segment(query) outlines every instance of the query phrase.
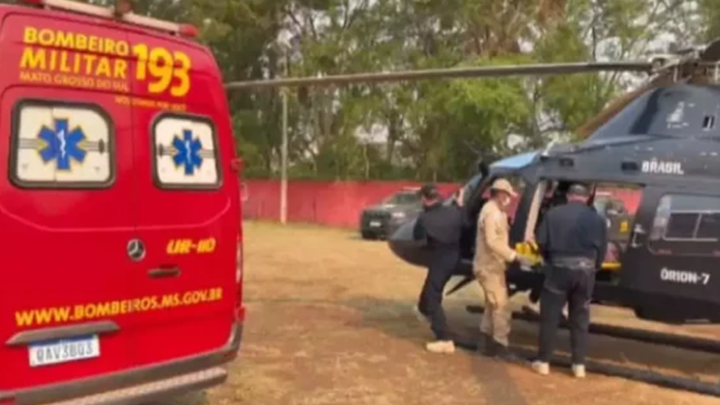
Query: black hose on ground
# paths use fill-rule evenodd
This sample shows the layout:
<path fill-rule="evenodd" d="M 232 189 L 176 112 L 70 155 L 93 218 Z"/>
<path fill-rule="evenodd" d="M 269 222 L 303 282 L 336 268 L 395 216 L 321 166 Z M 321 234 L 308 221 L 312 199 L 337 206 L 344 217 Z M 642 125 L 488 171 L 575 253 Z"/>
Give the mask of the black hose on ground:
<path fill-rule="evenodd" d="M 639 329 L 615 326 L 603 324 L 591 324 L 589 328 L 590 333 L 655 344 L 669 346 L 684 349 L 711 353 L 720 354 L 720 341 L 705 338 L 691 337 Z M 513 319 L 531 322 L 535 322 L 539 321 L 539 315 L 527 312 L 513 312 Z M 473 313 L 483 313 L 484 309 L 479 306 L 468 306 L 467 311 Z M 563 330 L 568 328 L 566 320 L 562 320 L 560 326 Z"/>
<path fill-rule="evenodd" d="M 614 377 L 618 377 L 630 380 L 654 385 L 666 388 L 680 390 L 712 396 L 720 397 L 720 385 L 713 384 L 687 378 L 683 378 L 664 375 L 656 372 L 627 367 L 589 360 L 585 365 L 588 372 Z M 531 350 L 524 348 L 512 347 L 512 352 L 528 361 L 528 368 L 535 357 L 535 353 Z M 558 366 L 567 368 L 571 367 L 571 359 L 554 356 L 551 361 L 551 366 Z M 474 343 L 465 341 L 455 341 L 456 346 L 472 351 L 478 351 L 478 345 Z"/>

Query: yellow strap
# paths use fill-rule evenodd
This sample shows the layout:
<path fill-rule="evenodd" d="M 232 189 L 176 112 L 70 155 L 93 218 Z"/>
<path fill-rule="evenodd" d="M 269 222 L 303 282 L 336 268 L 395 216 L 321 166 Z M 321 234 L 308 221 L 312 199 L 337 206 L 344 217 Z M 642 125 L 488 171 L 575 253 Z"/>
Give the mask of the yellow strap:
<path fill-rule="evenodd" d="M 517 253 L 523 255 L 531 260 L 533 265 L 539 264 L 541 261 L 541 257 L 539 253 L 539 249 L 538 245 L 534 242 L 522 242 L 516 244 L 516 249 Z M 604 262 L 602 266 L 602 270 L 615 271 L 619 271 L 622 263 L 616 262 Z"/>

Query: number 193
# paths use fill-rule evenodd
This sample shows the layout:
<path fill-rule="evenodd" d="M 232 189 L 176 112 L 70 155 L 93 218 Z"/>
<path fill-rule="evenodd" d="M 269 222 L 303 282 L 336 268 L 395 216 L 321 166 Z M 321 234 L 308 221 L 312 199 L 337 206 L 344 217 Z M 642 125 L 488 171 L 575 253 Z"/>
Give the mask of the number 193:
<path fill-rule="evenodd" d="M 179 97 L 185 96 L 188 92 L 190 88 L 189 72 L 191 67 L 191 63 L 189 57 L 183 52 L 179 51 L 171 52 L 164 48 L 160 47 L 149 49 L 146 44 L 138 44 L 133 47 L 133 53 L 138 59 L 136 77 L 138 81 L 148 81 L 148 91 L 151 93 L 161 93 L 169 89 L 172 96 Z M 178 79 L 177 83 L 171 86 L 173 79 Z"/>

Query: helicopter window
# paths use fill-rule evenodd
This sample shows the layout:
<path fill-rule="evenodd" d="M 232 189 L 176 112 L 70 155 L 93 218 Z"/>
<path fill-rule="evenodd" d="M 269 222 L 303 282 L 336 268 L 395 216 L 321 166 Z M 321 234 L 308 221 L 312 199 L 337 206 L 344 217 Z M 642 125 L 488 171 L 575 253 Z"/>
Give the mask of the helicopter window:
<path fill-rule="evenodd" d="M 671 250 L 678 254 L 697 254 L 702 255 L 715 254 L 718 249 L 717 242 L 720 242 L 720 198 L 691 195 L 666 195 L 660 200 L 650 236 L 650 240 L 653 244 L 653 250 Z"/>
<path fill-rule="evenodd" d="M 701 217 L 697 232 L 697 239 L 710 239 L 717 240 L 720 235 L 720 213 L 704 213 Z"/>
<path fill-rule="evenodd" d="M 665 239 L 693 239 L 698 225 L 698 221 L 700 218 L 700 214 L 696 213 L 673 213 L 670 217 L 667 228 L 665 232 Z"/>
<path fill-rule="evenodd" d="M 708 130 L 709 130 L 713 129 L 715 122 L 715 116 L 711 115 L 707 115 L 704 119 L 703 125 L 703 129 Z"/>

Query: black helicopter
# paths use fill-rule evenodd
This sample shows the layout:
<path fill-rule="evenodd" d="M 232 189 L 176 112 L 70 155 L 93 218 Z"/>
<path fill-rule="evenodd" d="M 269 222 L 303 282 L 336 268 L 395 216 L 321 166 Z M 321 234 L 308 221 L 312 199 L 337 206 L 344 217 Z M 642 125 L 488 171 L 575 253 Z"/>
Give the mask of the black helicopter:
<path fill-rule="evenodd" d="M 697 63 L 689 73 L 682 69 L 691 67 L 681 64 L 673 68 L 673 83 L 646 89 L 582 142 L 571 145 L 560 145 L 504 159 L 484 167 L 464 187 L 466 213 L 474 223 L 486 199 L 487 188 L 498 177 L 517 179 L 523 184 L 511 230 L 511 243 L 526 253 L 532 250 L 530 240 L 547 204 L 574 181 L 596 186 L 609 183 L 635 187 L 643 196 L 631 222 L 625 221 L 611 240 L 620 250 L 619 258 L 606 262 L 598 274 L 594 298 L 597 303 L 630 307 L 639 318 L 670 323 L 701 321 L 716 323 L 720 320 L 720 179 L 720 87 L 708 85 L 707 76 L 717 76 L 716 67 L 705 67 Z M 390 249 L 398 256 L 411 264 L 424 265 L 426 258 L 424 248 L 411 238 L 414 221 L 408 221 L 389 240 Z M 463 261 L 454 274 L 465 277 L 449 294 L 471 282 L 476 226 L 463 230 Z M 511 293 L 530 290 L 542 283 L 542 276 L 533 269 L 523 269 L 516 265 L 507 270 Z"/>
<path fill-rule="evenodd" d="M 619 260 L 606 263 L 598 275 L 595 302 L 632 308 L 638 317 L 670 323 L 702 320 L 720 322 L 720 231 L 720 106 L 720 39 L 708 45 L 652 57 L 648 61 L 547 64 L 459 68 L 235 82 L 225 85 L 229 89 L 347 85 L 357 83 L 434 79 L 587 73 L 605 71 L 631 71 L 648 73 L 650 77 L 644 86 L 616 100 L 577 132 L 586 139 L 578 144 L 555 145 L 481 166 L 479 173 L 465 185 L 465 209 L 473 224 L 485 200 L 484 191 L 498 177 L 514 177 L 524 184 L 511 228 L 511 243 L 525 250 L 548 202 L 572 181 L 598 185 L 605 183 L 628 185 L 641 189 L 642 197 L 631 224 L 625 222 L 616 242 L 621 251 Z M 426 262 L 426 252 L 420 243 L 412 240 L 413 221 L 408 221 L 387 240 L 391 249 L 402 260 L 421 266 Z M 471 282 L 476 228 L 463 230 L 463 261 L 454 274 L 465 277 L 451 293 Z M 509 269 L 508 280 L 512 292 L 528 291 L 539 284 L 543 277 L 535 269 Z"/>

